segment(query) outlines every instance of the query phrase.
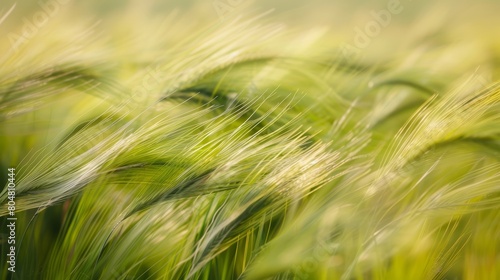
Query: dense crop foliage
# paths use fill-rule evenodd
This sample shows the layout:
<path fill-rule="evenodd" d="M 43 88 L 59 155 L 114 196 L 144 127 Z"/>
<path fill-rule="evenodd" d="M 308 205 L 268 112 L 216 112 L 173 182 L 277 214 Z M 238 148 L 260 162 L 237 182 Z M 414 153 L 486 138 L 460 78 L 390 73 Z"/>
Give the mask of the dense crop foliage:
<path fill-rule="evenodd" d="M 282 27 L 271 12 L 255 16 L 239 10 L 208 26 L 192 22 L 202 12 L 195 10 L 149 16 L 133 7 L 121 13 L 111 13 L 101 22 L 70 5 L 62 6 L 29 36 L 24 33 L 32 18 L 19 22 L 9 17 L 22 7 L 2 4 L 0 20 L 5 35 L 0 44 L 0 176 L 8 183 L 8 168 L 16 168 L 16 273 L 8 272 L 8 220 L 2 220 L 1 279 L 496 279 L 500 278 L 500 43 L 497 20 L 486 11 L 499 5 L 481 0 L 484 17 L 472 13 L 465 26 L 461 15 L 447 15 L 447 20 L 434 20 L 440 16 L 421 12 L 418 23 L 394 21 L 365 47 L 356 46 L 357 31 L 316 28 Z M 7 183 L 0 194 L 0 215 L 7 219 L 9 195 Z M 301 19 L 314 24 L 313 17 Z"/>

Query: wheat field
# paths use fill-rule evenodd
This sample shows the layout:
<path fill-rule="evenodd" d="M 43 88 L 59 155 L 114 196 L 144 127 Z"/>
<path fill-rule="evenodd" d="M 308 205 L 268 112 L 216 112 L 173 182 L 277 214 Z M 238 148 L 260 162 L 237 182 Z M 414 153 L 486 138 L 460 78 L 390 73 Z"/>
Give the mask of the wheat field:
<path fill-rule="evenodd" d="M 471 279 L 500 279 L 500 26 L 499 1 L 325 1 L 267 1 L 235 0 L 199 1 L 92 1 L 47 0 L 41 1 L 2 1 L 0 7 L 0 176 L 3 188 L 0 194 L 2 224 L 0 231 L 2 248 L 0 279 L 250 279 Z"/>

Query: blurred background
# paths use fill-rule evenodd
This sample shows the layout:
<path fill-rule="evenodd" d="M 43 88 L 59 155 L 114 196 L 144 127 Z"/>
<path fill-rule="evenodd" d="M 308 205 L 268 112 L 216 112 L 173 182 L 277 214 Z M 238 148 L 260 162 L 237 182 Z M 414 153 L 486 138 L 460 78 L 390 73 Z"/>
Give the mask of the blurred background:
<path fill-rule="evenodd" d="M 473 56 L 476 62 L 491 60 L 484 58 L 488 55 L 498 53 L 500 37 L 499 21 L 500 2 L 493 0 L 468 1 L 462 0 L 454 1 L 450 0 L 440 1 L 383 0 L 371 1 L 363 0 L 341 1 L 312 0 L 308 1 L 290 0 L 255 1 L 251 0 L 219 0 L 203 1 L 189 0 L 177 1 L 139 0 L 117 1 L 74 1 L 62 0 L 20 1 L 9 0 L 1 2 L 2 10 L 7 11 L 15 4 L 16 6 L 0 28 L 0 35 L 4 38 L 0 44 L 7 48 L 12 45 L 12 33 L 17 31 L 19 35 L 26 21 L 33 23 L 39 11 L 48 10 L 50 20 L 46 21 L 40 18 L 40 32 L 36 32 L 35 36 L 49 36 L 54 35 L 49 24 L 94 26 L 94 31 L 99 31 L 99 25 L 107 31 L 116 18 L 128 18 L 128 21 L 117 24 L 115 32 L 121 29 L 123 33 L 116 33 L 130 38 L 158 36 L 177 38 L 188 36 L 191 31 L 210 26 L 217 28 L 229 24 L 233 18 L 247 18 L 262 15 L 265 20 L 281 24 L 294 36 L 300 36 L 297 30 L 321 29 L 331 46 L 355 45 L 356 40 L 360 40 L 360 30 L 364 32 L 369 42 L 368 47 L 363 47 L 361 53 L 378 61 L 383 61 L 387 56 L 395 57 L 408 51 L 426 47 L 430 45 L 462 44 L 462 48 L 473 45 L 483 47 L 484 53 L 467 53 L 467 56 Z M 390 5 L 397 7 L 398 13 L 391 13 L 389 20 L 370 27 L 371 22 L 377 21 L 376 15 L 388 10 Z M 154 33 L 154 24 L 161 25 L 167 21 L 167 26 L 158 34 Z M 99 38 L 110 36 L 111 32 L 96 32 L 90 37 Z M 453 58 L 468 60 L 465 54 Z M 366 34 L 368 28 L 372 28 L 371 34 Z M 147 18 L 150 24 L 145 24 L 144 18 Z M 494 61 L 498 61 L 499 57 L 494 57 Z"/>

